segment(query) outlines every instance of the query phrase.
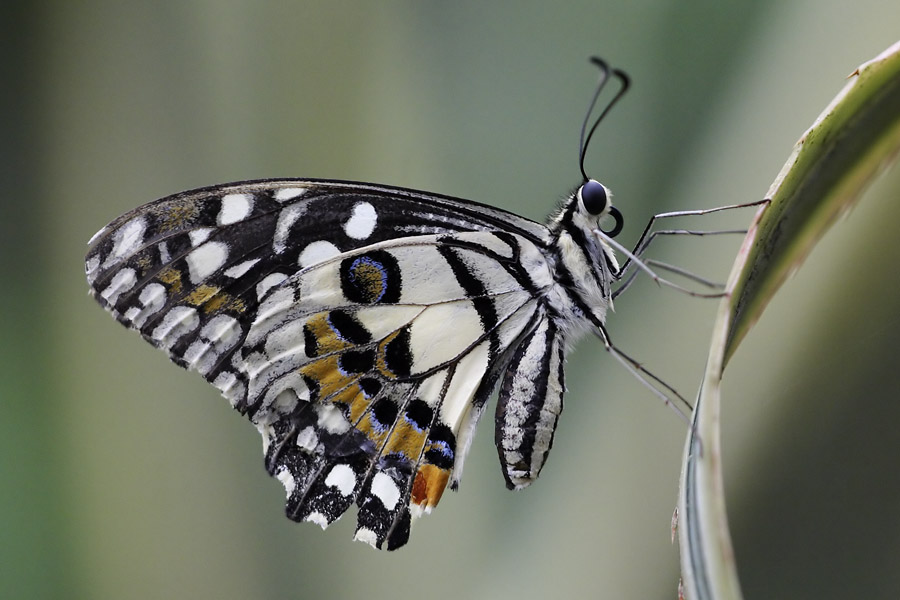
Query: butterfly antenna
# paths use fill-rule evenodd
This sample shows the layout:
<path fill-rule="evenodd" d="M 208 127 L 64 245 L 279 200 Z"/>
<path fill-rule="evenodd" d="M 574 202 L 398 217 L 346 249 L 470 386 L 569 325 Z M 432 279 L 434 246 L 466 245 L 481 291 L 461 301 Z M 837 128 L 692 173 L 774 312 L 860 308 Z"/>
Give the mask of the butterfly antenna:
<path fill-rule="evenodd" d="M 591 57 L 590 61 L 600 69 L 601 73 L 599 81 L 582 124 L 580 135 L 579 160 L 579 167 L 585 183 L 589 179 L 586 174 L 584 166 L 584 158 L 591 139 L 599 124 L 611 109 L 627 91 L 630 86 L 630 78 L 626 73 L 618 69 L 610 69 L 607 63 L 598 57 Z M 617 78 L 621 84 L 620 88 L 615 95 L 600 113 L 588 131 L 588 124 L 596 106 L 600 93 L 611 76 Z"/>

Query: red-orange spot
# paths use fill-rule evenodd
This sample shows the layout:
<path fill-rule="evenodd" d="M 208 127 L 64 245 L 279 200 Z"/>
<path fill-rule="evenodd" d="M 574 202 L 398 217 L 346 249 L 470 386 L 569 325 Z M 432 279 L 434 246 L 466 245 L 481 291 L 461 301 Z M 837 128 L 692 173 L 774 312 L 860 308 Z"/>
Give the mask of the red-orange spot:
<path fill-rule="evenodd" d="M 419 468 L 414 481 L 411 493 L 411 503 L 419 505 L 425 508 L 431 508 L 437 505 L 446 487 L 450 475 L 450 471 L 427 463 Z"/>

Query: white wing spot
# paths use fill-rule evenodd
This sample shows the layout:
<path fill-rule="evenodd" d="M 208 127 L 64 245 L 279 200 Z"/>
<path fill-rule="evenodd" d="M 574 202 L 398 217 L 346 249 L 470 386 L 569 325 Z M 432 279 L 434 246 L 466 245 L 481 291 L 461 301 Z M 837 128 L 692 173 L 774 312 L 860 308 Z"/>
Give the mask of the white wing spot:
<path fill-rule="evenodd" d="M 394 510 L 400 498 L 400 491 L 397 485 L 391 477 L 382 472 L 377 472 L 372 480 L 371 487 L 372 494 L 379 498 L 386 509 L 390 511 Z"/>
<path fill-rule="evenodd" d="M 359 528 L 356 532 L 354 536 L 354 540 L 366 543 L 375 548 L 377 543 L 377 537 L 376 533 L 372 530 L 367 528 Z"/>
<path fill-rule="evenodd" d="M 203 327 L 202 334 L 209 340 L 215 343 L 224 349 L 228 349 L 235 345 L 239 340 L 242 330 L 238 320 L 228 315 L 221 314 L 214 317 Z"/>
<path fill-rule="evenodd" d="M 311 522 L 319 526 L 323 529 L 327 529 L 329 522 L 326 516 L 320 512 L 316 511 L 311 512 L 305 517 L 305 521 Z"/>
<path fill-rule="evenodd" d="M 295 409 L 299 402 L 308 402 L 310 398 L 309 390 L 301 374 L 295 371 L 286 373 L 275 379 L 269 370 L 260 377 L 255 374 L 250 374 L 250 386 L 247 400 L 251 404 L 255 404 L 260 394 L 264 391 L 263 405 L 256 418 L 260 420 L 269 417 L 271 413 L 280 414 L 289 414 Z"/>
<path fill-rule="evenodd" d="M 287 497 L 290 497 L 293 493 L 296 487 L 296 482 L 290 472 L 286 467 L 277 472 L 276 477 L 279 481 L 281 481 L 285 489 Z"/>
<path fill-rule="evenodd" d="M 100 265 L 100 261 L 99 256 L 95 255 L 87 259 L 85 265 L 85 272 L 88 279 L 89 283 L 93 283 Z"/>
<path fill-rule="evenodd" d="M 322 262 L 340 254 L 340 250 L 332 243 L 327 241 L 316 241 L 309 244 L 304 248 L 299 257 L 299 265 L 303 268 Z"/>
<path fill-rule="evenodd" d="M 195 340 L 184 353 L 182 358 L 187 364 L 189 369 L 195 370 L 202 374 L 207 373 L 212 365 L 212 360 L 216 357 L 208 352 L 211 345 L 201 340 Z"/>
<path fill-rule="evenodd" d="M 292 187 L 288 188 L 283 188 L 276 191 L 274 195 L 274 199 L 279 202 L 284 202 L 298 197 L 307 192 L 307 188 Z"/>
<path fill-rule="evenodd" d="M 369 202 L 360 202 L 355 205 L 351 215 L 344 226 L 345 233 L 351 238 L 360 240 L 368 238 L 374 230 L 377 222 L 377 214 L 374 207 Z"/>
<path fill-rule="evenodd" d="M 202 228 L 198 228 L 189 232 L 189 238 L 191 242 L 192 247 L 197 247 L 208 239 L 211 233 L 214 231 L 213 228 L 207 227 Z"/>
<path fill-rule="evenodd" d="M 141 292 L 139 298 L 142 304 L 146 307 L 156 306 L 157 308 L 161 308 L 165 301 L 166 295 L 166 288 L 162 284 L 156 283 L 150 283 Z"/>
<path fill-rule="evenodd" d="M 344 497 L 349 497 L 357 485 L 356 474 L 350 466 L 345 464 L 337 464 L 331 470 L 325 480 L 325 485 L 336 488 Z"/>
<path fill-rule="evenodd" d="M 253 329 L 268 331 L 285 321 L 285 311 L 289 310 L 295 301 L 294 294 L 294 289 L 288 285 L 288 286 L 274 288 L 272 292 L 266 295 L 262 300 L 258 306 L 256 318 L 251 328 L 250 337 L 255 337 Z M 258 335 L 267 335 L 261 331 L 258 331 Z"/>
<path fill-rule="evenodd" d="M 151 335 L 153 339 L 158 341 L 161 348 L 167 350 L 173 346 L 178 340 L 182 336 L 194 330 L 199 326 L 200 320 L 196 309 L 184 306 L 176 306 L 169 310 L 163 318 L 162 322 L 155 328 Z"/>
<path fill-rule="evenodd" d="M 305 213 L 305 206 L 300 204 L 294 204 L 283 209 L 279 214 L 273 239 L 273 251 L 277 254 L 284 253 L 291 228 L 296 221 Z"/>
<path fill-rule="evenodd" d="M 112 251 L 105 262 L 106 267 L 113 264 L 124 257 L 132 255 L 136 252 L 143 241 L 146 230 L 146 220 L 142 217 L 137 217 L 127 223 L 114 232 L 113 237 L 113 247 Z"/>
<path fill-rule="evenodd" d="M 313 452 L 318 445 L 319 441 L 315 430 L 312 426 L 308 426 L 297 434 L 296 442 L 297 446 Z"/>
<path fill-rule="evenodd" d="M 270 289 L 278 285 L 287 279 L 287 275 L 282 273 L 271 273 L 258 283 L 256 289 L 257 295 L 257 299 L 261 299 Z"/>
<path fill-rule="evenodd" d="M 293 388 L 288 388 L 279 393 L 272 402 L 270 408 L 276 413 L 285 415 L 290 414 L 295 410 L 298 404 L 298 396 L 297 391 Z"/>
<path fill-rule="evenodd" d="M 162 309 L 165 304 L 167 295 L 165 287 L 161 284 L 157 283 L 151 283 L 142 289 L 139 296 L 139 301 L 142 307 L 133 307 L 126 312 L 126 318 L 132 321 L 133 326 L 139 328 L 143 326 L 148 317 Z"/>
<path fill-rule="evenodd" d="M 343 434 L 350 430 L 351 426 L 348 420 L 338 408 L 332 404 L 320 405 L 316 407 L 318 415 L 317 425 L 329 433 L 335 435 Z"/>
<path fill-rule="evenodd" d="M 227 371 L 221 371 L 212 383 L 219 391 L 225 394 L 237 383 L 237 378 L 234 373 Z"/>
<path fill-rule="evenodd" d="M 213 382 L 214 386 L 219 389 L 223 396 L 227 399 L 234 408 L 243 397 L 246 390 L 243 382 L 238 380 L 234 373 L 226 371 L 222 371 Z"/>
<path fill-rule="evenodd" d="M 116 272 L 109 285 L 100 295 L 112 306 L 118 301 L 119 296 L 124 292 L 128 291 L 133 288 L 136 283 L 136 272 L 130 268 L 125 268 Z"/>
<path fill-rule="evenodd" d="M 253 196 L 250 194 L 243 194 L 237 193 L 223 196 L 221 202 L 221 209 L 217 218 L 217 222 L 219 226 L 229 225 L 246 219 L 251 213 L 253 206 Z"/>
<path fill-rule="evenodd" d="M 251 259 L 238 264 L 230 268 L 224 272 L 224 275 L 230 278 L 235 279 L 240 278 L 250 270 L 260 259 Z"/>
<path fill-rule="evenodd" d="M 171 259 L 166 243 L 164 241 L 158 245 L 161 263 L 165 264 L 170 263 Z"/>
<path fill-rule="evenodd" d="M 187 255 L 186 259 L 190 274 L 190 279 L 192 283 L 198 283 L 204 280 L 225 264 L 228 254 L 228 245 L 222 242 L 208 242 L 198 247 Z"/>

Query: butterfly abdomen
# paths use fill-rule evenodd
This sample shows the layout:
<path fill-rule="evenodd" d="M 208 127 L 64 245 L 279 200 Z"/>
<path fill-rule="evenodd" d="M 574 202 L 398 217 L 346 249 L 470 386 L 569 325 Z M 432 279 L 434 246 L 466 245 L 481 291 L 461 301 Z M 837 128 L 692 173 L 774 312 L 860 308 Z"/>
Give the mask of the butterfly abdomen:
<path fill-rule="evenodd" d="M 500 392 L 496 416 L 495 439 L 508 489 L 519 489 L 528 485 L 538 477 L 551 447 L 558 418 L 563 406 L 564 378 L 563 370 L 565 345 L 561 332 L 553 318 L 544 318 L 537 327 L 517 348 L 508 367 Z"/>

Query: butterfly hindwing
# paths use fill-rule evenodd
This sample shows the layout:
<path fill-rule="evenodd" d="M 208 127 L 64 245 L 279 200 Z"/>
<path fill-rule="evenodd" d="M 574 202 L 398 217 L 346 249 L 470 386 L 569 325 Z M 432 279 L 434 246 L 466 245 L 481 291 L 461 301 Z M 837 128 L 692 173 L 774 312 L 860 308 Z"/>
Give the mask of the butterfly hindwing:
<path fill-rule="evenodd" d="M 537 223 L 479 204 L 395 188 L 313 180 L 280 180 L 232 184 L 183 193 L 154 202 L 120 217 L 95 236 L 85 264 L 93 295 L 125 325 L 138 331 L 180 365 L 198 371 L 256 424 L 263 436 L 267 469 L 286 486 L 288 517 L 327 525 L 357 503 L 357 538 L 390 550 L 406 543 L 412 518 L 433 508 L 449 481 L 456 481 L 477 419 L 493 386 L 513 358 L 512 350 L 546 319 L 536 298 L 553 280 L 541 249 L 548 231 Z"/>
<path fill-rule="evenodd" d="M 501 265 L 501 248 L 512 258 L 511 243 L 527 245 L 524 240 L 502 239 L 493 234 L 477 232 L 393 240 L 346 253 L 304 269 L 272 292 L 282 295 L 276 307 L 265 297 L 243 348 L 249 392 L 243 409 L 279 450 L 268 458 L 269 469 L 284 482 L 289 494 L 289 517 L 328 525 L 354 501 L 359 505 L 357 538 L 381 547 L 393 548 L 405 543 L 411 517 L 434 507 L 451 476 L 458 474 L 471 431 L 503 361 L 500 354 L 533 325 L 537 302 L 524 286 L 518 262 Z M 292 419 L 311 405 L 318 418 L 299 420 L 288 434 L 298 436 L 291 443 L 317 455 L 320 441 L 342 434 L 345 439 L 323 443 L 315 470 L 307 466 L 314 456 L 283 458 L 280 454 L 285 434 L 264 426 Z M 391 271 L 412 276 L 406 284 L 391 281 Z M 348 287 L 349 273 L 370 289 Z M 429 269 L 427 277 L 414 277 L 425 264 Z M 317 507 L 327 498 L 327 511 Z M 478 281 L 478 296 L 471 296 Z M 358 457 L 369 456 L 368 465 Z"/>

